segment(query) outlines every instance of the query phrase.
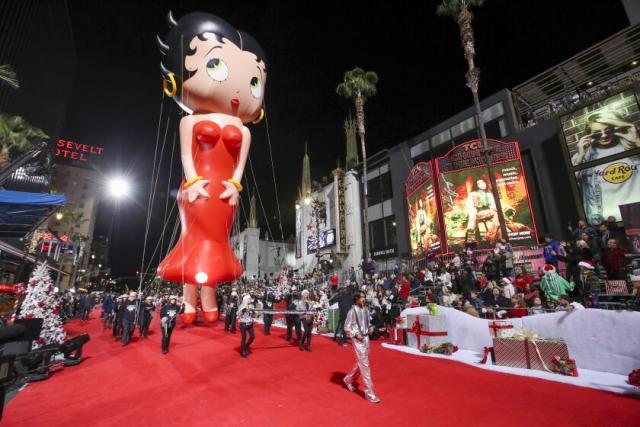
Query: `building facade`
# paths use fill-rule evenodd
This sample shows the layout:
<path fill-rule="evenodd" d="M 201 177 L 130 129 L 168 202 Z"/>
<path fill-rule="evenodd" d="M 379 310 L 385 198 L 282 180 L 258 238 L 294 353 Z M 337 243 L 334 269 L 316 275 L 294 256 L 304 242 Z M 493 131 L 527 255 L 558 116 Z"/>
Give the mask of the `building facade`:
<path fill-rule="evenodd" d="M 562 240 L 568 233 L 568 226 L 575 223 L 578 218 L 587 218 L 589 208 L 579 183 L 575 178 L 578 173 L 593 170 L 593 175 L 611 173 L 607 170 L 625 164 L 640 152 L 640 141 L 635 142 L 635 149 L 612 156 L 610 162 L 601 161 L 601 168 L 571 165 L 570 157 L 575 151 L 577 139 L 587 134 L 585 118 L 600 110 L 609 115 L 614 110 L 637 128 L 640 121 L 637 99 L 640 85 L 640 25 L 634 25 L 511 90 L 503 89 L 481 101 L 482 118 L 488 138 L 518 142 L 532 210 L 539 234 L 548 233 Z M 475 119 L 475 110 L 472 106 L 412 138 L 401 142 L 370 157 L 367 176 L 371 254 L 380 269 L 387 270 L 400 258 L 411 259 L 407 203 L 404 186 L 411 168 L 419 162 L 436 159 L 464 142 L 480 138 Z M 611 187 L 624 183 L 628 187 L 624 194 L 629 201 L 640 200 L 640 186 L 632 188 L 634 165 L 629 170 L 602 184 L 600 200 L 605 196 L 605 185 Z M 627 52 L 626 55 L 611 57 L 608 52 Z M 606 214 L 593 220 L 594 224 L 607 218 Z M 613 189 L 613 193 L 623 190 Z"/>

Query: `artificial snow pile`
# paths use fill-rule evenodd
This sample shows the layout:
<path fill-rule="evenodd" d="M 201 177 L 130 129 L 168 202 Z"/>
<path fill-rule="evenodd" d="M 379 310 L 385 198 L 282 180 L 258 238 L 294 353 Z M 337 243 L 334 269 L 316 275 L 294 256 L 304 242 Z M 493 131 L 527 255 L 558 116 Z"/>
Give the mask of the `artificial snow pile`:
<path fill-rule="evenodd" d="M 51 279 L 47 265 L 43 263 L 35 269 L 30 279 L 26 288 L 26 296 L 21 306 L 21 311 L 18 317 L 24 319 L 43 318 L 43 326 L 39 339 L 34 342 L 34 349 L 47 344 L 57 343 L 62 343 L 65 338 L 65 334 L 60 316 L 61 308 L 61 304 L 59 299 L 54 290 L 54 285 Z"/>

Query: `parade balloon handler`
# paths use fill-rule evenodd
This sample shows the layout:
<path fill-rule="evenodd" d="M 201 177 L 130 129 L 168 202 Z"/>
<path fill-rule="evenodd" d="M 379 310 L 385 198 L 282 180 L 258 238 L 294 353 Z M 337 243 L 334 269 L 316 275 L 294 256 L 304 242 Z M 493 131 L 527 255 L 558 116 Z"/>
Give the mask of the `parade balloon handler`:
<path fill-rule="evenodd" d="M 365 387 L 365 396 L 367 400 L 373 403 L 379 403 L 380 399 L 376 396 L 372 380 L 369 359 L 369 335 L 373 332 L 373 328 L 369 323 L 370 316 L 369 311 L 365 305 L 365 297 L 364 293 L 357 291 L 354 296 L 354 304 L 349 311 L 347 315 L 344 327 L 347 334 L 352 340 L 354 351 L 356 358 L 356 362 L 351 371 L 344 377 L 343 382 L 350 391 L 355 391 L 354 380 L 359 374 L 363 380 Z"/>
<path fill-rule="evenodd" d="M 245 124 L 250 122 L 257 123 L 264 118 L 263 100 L 266 77 L 266 62 L 262 49 L 252 36 L 236 29 L 221 18 L 207 13 L 189 13 L 176 21 L 169 12 L 168 19 L 170 30 L 165 40 L 158 37 L 158 44 L 163 57 L 161 63 L 164 92 L 189 114 L 180 119 L 179 131 L 181 159 L 185 178 L 179 189 L 178 200 L 181 222 L 181 235 L 175 246 L 158 267 L 158 274 L 166 281 L 184 283 L 183 295 L 185 310 L 182 319 L 185 324 L 194 323 L 196 316 L 197 286 L 201 286 L 200 296 L 204 318 L 211 323 L 218 320 L 216 286 L 221 283 L 231 282 L 241 276 L 242 268 L 231 248 L 229 238 L 240 193 L 243 188 L 241 183 L 251 141 L 251 135 Z"/>
<path fill-rule="evenodd" d="M 253 323 L 253 311 L 255 308 L 254 304 L 252 303 L 253 299 L 250 295 L 244 295 L 242 302 L 238 310 L 239 315 L 238 317 L 238 321 L 241 334 L 241 356 L 245 358 L 249 355 L 250 351 L 249 349 L 255 337 Z M 247 333 L 249 335 L 249 339 L 247 342 Z"/>
<path fill-rule="evenodd" d="M 136 314 L 138 307 L 137 293 L 135 291 L 131 291 L 125 301 L 123 301 L 122 310 L 122 346 L 124 347 L 128 345 L 135 329 L 136 319 Z"/>
<path fill-rule="evenodd" d="M 147 296 L 144 303 L 141 304 L 138 318 L 139 328 L 139 337 L 144 338 L 148 337 L 148 332 L 156 307 L 152 296 Z"/>
<path fill-rule="evenodd" d="M 177 304 L 177 296 L 169 296 L 169 303 L 164 305 L 161 310 L 160 318 L 162 333 L 162 353 L 164 354 L 168 353 L 172 332 L 175 326 L 178 313 L 180 312 L 180 308 Z"/>

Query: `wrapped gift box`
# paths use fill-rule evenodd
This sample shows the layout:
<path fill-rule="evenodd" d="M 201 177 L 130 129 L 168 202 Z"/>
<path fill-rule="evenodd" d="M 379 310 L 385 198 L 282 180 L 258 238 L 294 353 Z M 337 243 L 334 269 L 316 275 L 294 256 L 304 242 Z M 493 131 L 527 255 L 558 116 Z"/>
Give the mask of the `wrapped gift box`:
<path fill-rule="evenodd" d="M 561 339 L 552 339 L 538 338 L 534 339 L 502 338 L 494 338 L 493 343 L 494 363 L 497 365 L 528 369 L 533 369 L 546 371 L 552 369 L 552 360 L 557 356 L 564 359 L 570 359 L 568 349 L 566 343 Z"/>
<path fill-rule="evenodd" d="M 492 338 L 507 338 L 512 336 L 514 332 L 514 326 L 512 322 L 508 320 L 489 320 L 488 323 L 489 328 Z"/>
<path fill-rule="evenodd" d="M 329 308 L 328 311 L 328 315 L 327 326 L 330 333 L 333 333 L 337 327 L 339 323 L 340 316 L 339 309 L 335 309 Z"/>
<path fill-rule="evenodd" d="M 446 342 L 450 341 L 447 331 L 447 317 L 443 315 L 432 316 L 434 315 L 415 315 L 409 314 L 407 317 L 407 345 L 418 350 L 425 344 L 429 346 L 436 347 Z"/>

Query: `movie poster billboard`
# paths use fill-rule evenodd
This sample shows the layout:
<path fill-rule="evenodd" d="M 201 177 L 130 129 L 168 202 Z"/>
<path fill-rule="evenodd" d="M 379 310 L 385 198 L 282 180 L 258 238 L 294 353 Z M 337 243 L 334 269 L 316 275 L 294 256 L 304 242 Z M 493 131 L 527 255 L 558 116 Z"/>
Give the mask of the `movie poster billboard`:
<path fill-rule="evenodd" d="M 630 89 L 561 117 L 562 126 L 567 148 L 577 181 L 586 220 L 593 225 L 601 223 L 611 216 L 618 221 L 622 220 L 619 204 L 640 201 L 640 178 L 639 174 L 640 160 L 640 112 L 636 94 Z M 607 161 L 612 156 L 629 151 L 630 156 Z"/>
<path fill-rule="evenodd" d="M 437 204 L 437 196 L 434 184 L 431 163 L 420 162 L 412 168 L 405 184 L 405 191 L 407 203 L 410 243 L 412 256 L 423 256 L 430 252 L 439 252 L 441 248 L 440 228 Z"/>
<path fill-rule="evenodd" d="M 640 139 L 638 131 L 640 124 L 640 111 L 636 95 L 633 88 L 622 92 L 561 117 L 561 122 L 566 144 L 570 155 L 572 165 L 575 166 L 603 159 L 622 152 L 640 148 Z"/>
<path fill-rule="evenodd" d="M 482 151 L 482 140 L 475 140 L 464 143 L 453 149 L 445 156 L 437 159 L 438 173 L 438 184 L 444 228 L 443 238 L 447 252 L 459 251 L 470 245 L 474 245 L 478 249 L 489 249 L 494 247 L 498 239 L 502 237 L 497 208 L 493 194 L 487 168 Z M 509 241 L 513 246 L 529 246 L 537 244 L 537 233 L 528 195 L 526 180 L 520 159 L 517 143 L 489 140 L 492 151 L 492 163 Z"/>

